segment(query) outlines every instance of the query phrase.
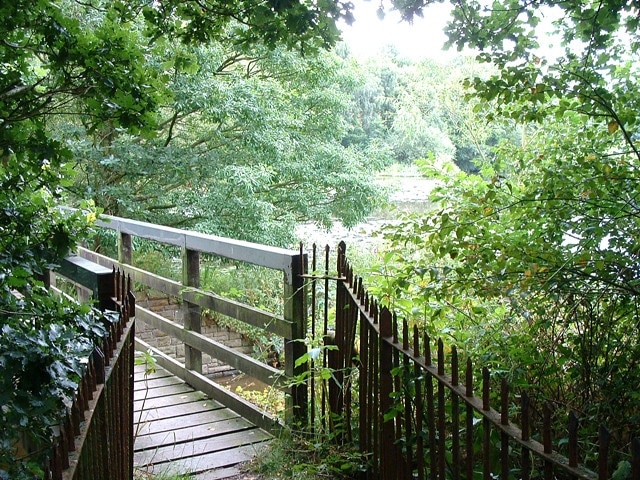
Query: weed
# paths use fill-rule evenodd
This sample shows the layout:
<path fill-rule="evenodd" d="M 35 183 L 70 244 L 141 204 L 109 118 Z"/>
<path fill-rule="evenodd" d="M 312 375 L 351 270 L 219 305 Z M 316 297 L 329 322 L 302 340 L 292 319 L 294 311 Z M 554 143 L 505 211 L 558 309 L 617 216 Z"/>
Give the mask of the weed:
<path fill-rule="evenodd" d="M 184 474 L 172 474 L 167 472 L 155 473 L 143 468 L 135 469 L 133 476 L 133 480 L 188 480 L 191 476 Z"/>
<path fill-rule="evenodd" d="M 302 434 L 289 430 L 284 430 L 280 437 L 271 442 L 269 448 L 259 455 L 249 464 L 251 470 L 267 479 L 280 479 L 301 480 L 325 478 L 330 479 L 345 479 L 352 478 L 367 468 L 366 459 L 362 458 L 361 454 L 351 447 L 337 444 L 330 437 L 317 435 L 312 438 L 306 437 Z"/>

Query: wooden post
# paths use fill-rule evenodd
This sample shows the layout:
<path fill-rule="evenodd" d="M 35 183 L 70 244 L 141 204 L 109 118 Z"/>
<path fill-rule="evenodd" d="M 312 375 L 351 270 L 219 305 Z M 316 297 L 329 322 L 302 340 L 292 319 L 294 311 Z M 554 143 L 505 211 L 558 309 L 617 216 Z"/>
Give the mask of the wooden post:
<path fill-rule="evenodd" d="M 200 258 L 199 251 L 191 250 L 185 248 L 182 255 L 183 277 L 183 286 L 200 288 L 200 267 L 199 269 Z M 201 309 L 198 305 L 185 301 L 183 305 L 184 324 L 185 330 L 190 330 L 197 333 L 201 333 Z M 185 345 L 185 368 L 202 374 L 202 352 L 195 348 Z"/>
<path fill-rule="evenodd" d="M 284 339 L 285 357 L 285 374 L 290 378 L 294 378 L 302 374 L 307 367 L 306 365 L 295 366 L 295 361 L 308 352 L 304 341 L 307 329 L 307 322 L 304 280 L 301 275 L 307 271 L 307 254 L 292 256 L 292 263 L 288 273 L 285 273 L 284 282 L 284 319 L 293 323 L 292 338 Z M 308 382 L 304 381 L 297 385 L 292 387 L 290 394 L 286 399 L 285 412 L 285 422 L 289 424 L 296 422 L 302 425 L 306 425 L 308 417 Z"/>
<path fill-rule="evenodd" d="M 133 250 L 132 245 L 132 235 L 120 232 L 119 231 L 118 242 L 118 262 L 131 265 L 133 260 L 132 259 L 132 255 Z"/>

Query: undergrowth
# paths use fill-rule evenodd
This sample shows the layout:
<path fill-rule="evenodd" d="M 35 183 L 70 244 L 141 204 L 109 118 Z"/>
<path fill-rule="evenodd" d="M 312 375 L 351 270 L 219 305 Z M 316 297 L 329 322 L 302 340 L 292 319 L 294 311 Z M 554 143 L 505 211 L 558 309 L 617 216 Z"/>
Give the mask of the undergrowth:
<path fill-rule="evenodd" d="M 282 434 L 271 442 L 269 448 L 251 462 L 247 467 L 253 472 L 259 475 L 266 480 L 275 479 L 301 480 L 314 479 L 345 479 L 354 478 L 358 473 L 366 470 L 366 460 L 352 447 L 339 444 L 328 435 L 317 435 L 309 437 L 304 434 L 290 430 L 284 430 Z"/>

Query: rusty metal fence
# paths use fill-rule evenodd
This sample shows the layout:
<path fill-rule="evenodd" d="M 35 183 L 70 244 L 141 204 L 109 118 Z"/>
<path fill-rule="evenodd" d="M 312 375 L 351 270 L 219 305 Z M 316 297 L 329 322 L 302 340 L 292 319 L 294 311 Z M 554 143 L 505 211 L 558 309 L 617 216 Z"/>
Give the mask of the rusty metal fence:
<path fill-rule="evenodd" d="M 77 276 L 93 279 L 88 286 L 93 292 L 101 308 L 114 311 L 114 321 L 104 319 L 108 332 L 100 347 L 96 347 L 91 355 L 73 401 L 59 425 L 53 428 L 51 454 L 44 468 L 46 480 L 130 480 L 133 475 L 133 376 L 134 354 L 134 323 L 131 319 L 135 314 L 135 300 L 131 292 L 131 279 L 126 280 L 124 274 L 114 269 L 111 273 L 96 269 L 97 265 L 87 267 L 80 259 L 74 259 L 66 263 L 66 275 L 72 280 Z"/>
<path fill-rule="evenodd" d="M 344 254 L 346 246 L 342 242 L 337 251 L 337 274 L 330 275 L 328 246 L 323 260 L 314 247 L 311 259 L 312 272 L 306 275 L 310 288 L 312 324 L 325 338 L 323 358 L 315 360 L 331 372 L 331 378 L 324 374 L 321 388 L 311 386 L 313 393 L 311 411 L 318 411 L 326 421 L 321 426 L 339 432 L 333 437 L 358 447 L 368 466 L 362 477 L 376 479 L 451 479 L 572 478 L 590 480 L 612 478 L 607 428 L 600 428 L 598 438 L 580 438 L 579 419 L 572 413 L 566 420 L 561 442 L 554 435 L 551 410 L 546 406 L 533 406 L 525 391 L 514 395 L 506 381 L 496 383 L 487 368 L 482 368 L 482 378 L 474 378 L 474 366 L 469 358 L 460 366 L 456 346 L 446 347 L 441 340 L 434 341 L 395 316 L 367 293 L 361 278 L 355 275 Z M 640 480 L 640 438 L 633 438 L 628 456 L 631 468 L 626 478 Z M 579 446 L 582 442 L 597 443 L 595 468 L 587 468 Z M 328 318 L 329 302 L 335 305 L 335 326 Z M 533 411 L 542 413 L 540 421 L 534 421 Z M 556 448 L 561 443 L 567 446 L 561 454 Z"/>

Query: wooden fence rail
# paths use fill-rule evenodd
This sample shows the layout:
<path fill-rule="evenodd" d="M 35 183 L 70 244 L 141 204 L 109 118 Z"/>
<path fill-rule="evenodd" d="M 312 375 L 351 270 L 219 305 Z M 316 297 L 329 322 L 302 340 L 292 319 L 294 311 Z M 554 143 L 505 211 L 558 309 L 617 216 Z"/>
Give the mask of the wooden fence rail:
<path fill-rule="evenodd" d="M 202 374 L 202 354 L 206 354 L 285 392 L 285 420 L 306 421 L 308 402 L 306 383 L 294 384 L 291 380 L 303 372 L 304 367 L 297 366 L 295 360 L 306 353 L 305 337 L 307 330 L 306 306 L 301 274 L 306 267 L 306 255 L 294 251 L 111 216 L 102 215 L 96 225 L 117 232 L 118 258 L 114 259 L 83 248 L 78 248 L 78 256 L 103 266 L 117 265 L 127 269 L 135 283 L 176 298 L 183 304 L 184 322 L 180 323 L 169 320 L 147 309 L 137 307 L 137 321 L 143 321 L 185 344 L 185 362 L 181 363 L 136 338 L 136 349 L 153 351 L 159 365 L 266 430 L 274 431 L 281 428 L 280 420 L 216 383 Z M 282 272 L 283 314 L 279 315 L 246 305 L 200 287 L 200 273 L 203 268 L 202 253 Z M 282 337 L 284 341 L 284 371 L 269 366 L 201 334 L 202 309 L 226 316 Z M 134 251 L 135 239 L 143 239 L 156 245 L 179 247 L 181 251 L 182 281 L 170 280 L 152 272 L 135 267 Z"/>
<path fill-rule="evenodd" d="M 59 426 L 53 429 L 51 455 L 44 467 L 46 480 L 131 480 L 133 473 L 133 402 L 134 328 L 135 300 L 131 292 L 131 280 L 126 280 L 124 274 L 114 269 L 110 271 L 76 257 L 70 257 L 64 261 L 58 274 L 69 280 L 81 289 L 91 291 L 100 309 L 113 311 L 105 314 L 104 320 L 108 333 L 100 347 L 96 347 L 88 359 L 88 363 L 72 402 Z"/>
<path fill-rule="evenodd" d="M 482 379 L 473 379 L 474 368 L 470 359 L 460 365 L 456 347 L 446 349 L 441 339 L 435 342 L 404 321 L 400 321 L 386 308 L 382 307 L 366 292 L 361 278 L 355 275 L 344 254 L 345 244 L 339 246 L 335 299 L 335 337 L 329 342 L 339 348 L 328 352 L 326 364 L 334 374 L 327 387 L 328 398 L 320 400 L 322 411 L 327 407 L 342 420 L 340 440 L 357 445 L 370 467 L 363 478 L 398 479 L 489 479 L 572 478 L 590 480 L 611 478 L 608 431 L 601 427 L 598 439 L 580 439 L 578 418 L 572 412 L 566 420 L 566 428 L 562 435 L 567 446 L 562 454 L 556 450 L 559 438 L 554 438 L 551 411 L 546 405 L 535 409 L 543 412 L 541 422 L 533 421 L 534 408 L 525 391 L 515 398 L 505 380 L 499 381 L 499 392 L 492 392 L 491 385 L 496 383 L 487 368 L 482 368 Z M 580 456 L 580 441 L 597 442 L 597 468 L 589 470 Z M 640 480 L 640 437 L 631 441 L 629 479 Z M 311 276 L 313 284 L 332 277 L 326 274 Z M 318 300 L 312 284 L 312 305 Z M 331 293 L 329 288 L 325 288 L 325 305 Z M 312 265 L 316 264 L 315 247 Z M 328 273 L 328 257 L 324 263 Z"/>

